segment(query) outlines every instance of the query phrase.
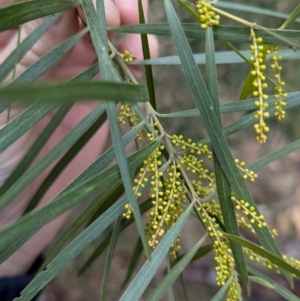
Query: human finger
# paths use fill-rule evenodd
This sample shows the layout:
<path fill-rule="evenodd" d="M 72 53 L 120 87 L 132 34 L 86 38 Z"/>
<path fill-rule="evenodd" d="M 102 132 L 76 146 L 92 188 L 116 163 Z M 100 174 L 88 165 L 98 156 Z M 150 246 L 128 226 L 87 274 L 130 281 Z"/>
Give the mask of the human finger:
<path fill-rule="evenodd" d="M 139 16 L 138 1 L 136 0 L 117 0 L 119 11 L 121 21 L 121 25 L 138 24 L 139 22 Z M 145 18 L 147 18 L 149 5 L 148 4 L 148 0 L 142 0 L 142 2 Z"/>

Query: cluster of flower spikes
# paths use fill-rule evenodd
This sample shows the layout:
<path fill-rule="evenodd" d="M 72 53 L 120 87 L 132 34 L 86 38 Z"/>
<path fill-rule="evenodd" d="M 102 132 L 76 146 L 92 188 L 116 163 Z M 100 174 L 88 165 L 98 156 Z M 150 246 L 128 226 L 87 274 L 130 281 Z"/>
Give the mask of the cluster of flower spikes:
<path fill-rule="evenodd" d="M 216 273 L 216 282 L 218 286 L 224 286 L 227 280 L 231 277 L 232 279 L 229 288 L 227 292 L 227 296 L 226 301 L 235 300 L 239 300 L 240 292 L 240 286 L 237 277 L 234 276 L 236 275 L 235 268 L 235 262 L 233 257 L 232 252 L 228 239 L 224 235 L 223 231 L 220 227 L 219 222 L 223 222 L 223 219 L 219 204 L 212 200 L 213 201 L 200 203 L 197 209 L 201 216 L 202 221 L 213 243 L 214 253 L 214 259 L 216 263 L 215 271 Z"/>
<path fill-rule="evenodd" d="M 187 202 L 187 196 L 188 190 L 180 179 L 181 173 L 177 170 L 175 161 L 173 161 L 166 170 L 164 177 L 161 175 L 155 174 L 151 176 L 151 183 L 150 196 L 153 206 L 148 214 L 149 218 L 146 227 L 146 234 L 148 238 L 149 246 L 154 249 L 159 242 L 159 238 L 163 236 L 166 230 L 170 229 L 180 217 L 183 211 L 183 204 Z M 180 249 L 180 237 L 178 236 L 171 246 L 170 250 L 170 254 L 173 258 L 177 258 L 177 254 Z"/>
<path fill-rule="evenodd" d="M 279 64 L 279 61 L 282 60 L 282 56 L 278 55 L 277 55 L 279 48 L 280 47 L 276 46 L 270 45 L 268 50 L 267 51 L 268 54 L 272 54 L 270 59 L 271 63 L 271 69 L 275 70 L 275 75 L 274 75 L 277 84 L 275 88 L 276 91 L 275 98 L 279 99 L 275 102 L 275 108 L 276 112 L 275 115 L 276 119 L 280 121 L 284 118 L 286 113 L 283 108 L 284 107 L 286 106 L 286 102 L 283 99 L 287 97 L 287 93 L 283 90 L 283 86 L 286 84 L 281 79 L 281 72 L 282 68 Z"/>
<path fill-rule="evenodd" d="M 197 0 L 199 1 L 195 1 L 197 12 L 198 10 L 199 16 L 199 20 L 201 24 L 201 28 L 204 29 L 205 29 L 212 26 L 218 26 L 219 24 L 220 16 L 217 14 L 212 10 L 213 6 L 213 4 L 211 3 L 207 3 L 207 0 Z"/>
<path fill-rule="evenodd" d="M 268 86 L 266 82 L 265 83 L 266 77 L 263 72 L 266 70 L 266 66 L 264 63 L 264 46 L 262 45 L 263 41 L 262 37 L 257 37 L 253 29 L 251 28 L 250 36 L 252 40 L 252 45 L 250 45 L 250 48 L 252 55 L 250 58 L 253 68 L 252 67 L 251 75 L 255 78 L 253 82 L 254 91 L 253 92 L 253 96 L 259 98 L 253 103 L 258 109 L 254 117 L 258 122 L 254 126 L 255 131 L 257 135 L 257 141 L 260 143 L 265 143 L 267 139 L 267 135 L 265 134 L 269 132 L 269 127 L 265 124 L 264 118 L 267 118 L 271 115 L 266 111 L 269 105 L 268 104 L 268 95 L 263 92 Z"/>
<path fill-rule="evenodd" d="M 130 125 L 132 129 L 136 127 L 140 122 L 140 120 L 137 114 L 130 103 L 126 103 L 121 104 L 118 118 L 120 125 L 125 125 L 126 123 L 126 119 L 128 120 Z M 143 140 L 143 136 L 142 132 L 138 132 L 135 138 L 135 139 L 139 141 Z"/>

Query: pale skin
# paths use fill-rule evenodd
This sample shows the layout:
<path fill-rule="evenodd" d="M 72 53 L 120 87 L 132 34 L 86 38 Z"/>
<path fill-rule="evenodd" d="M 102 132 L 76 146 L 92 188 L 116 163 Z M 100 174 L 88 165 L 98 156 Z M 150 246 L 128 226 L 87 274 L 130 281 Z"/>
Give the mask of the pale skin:
<path fill-rule="evenodd" d="M 66 213 L 48 224 L 37 233 L 16 252 L 0 266 L 0 276 L 6 276 L 21 275 L 26 273 L 36 258 L 53 239 L 64 223 L 69 213 Z M 78 32 L 84 25 L 79 16 L 83 15 L 79 8 L 65 13 L 34 46 L 21 61 L 17 68 L 16 77 L 20 74 L 50 50 L 57 46 L 66 39 Z M 90 140 L 59 177 L 43 197 L 39 206 L 43 206 L 48 202 L 98 157 L 104 147 L 108 134 L 108 124 L 105 124 Z M 86 69 L 96 58 L 89 36 L 86 36 L 50 70 L 42 77 L 40 81 L 66 80 Z M 47 116 L 0 155 L 0 186 L 6 179 L 16 166 L 38 135 L 50 120 L 54 113 Z M 108 27 L 138 23 L 138 0 L 105 0 L 106 20 Z M 98 104 L 89 102 L 75 104 L 37 157 L 42 157 L 51 149 L 85 116 Z M 16 220 L 20 217 L 34 192 L 51 169 L 51 167 L 15 200 L 0 213 L 0 228 Z M 17 43 L 17 28 L 0 34 L 0 65 L 15 47 Z M 120 51 L 127 49 L 137 58 L 142 58 L 142 50 L 139 36 L 132 35 L 125 38 L 119 46 Z M 36 20 L 23 25 L 21 38 L 23 39 L 40 24 L 43 20 Z M 149 36 L 150 49 L 152 56 L 157 56 L 158 46 L 156 38 Z M 7 119 L 7 111 L 0 114 L 0 127 L 5 126 Z M 17 116 L 24 108 L 12 107 L 10 118 Z M 7 5 L 10 0 L 0 0 L 0 7 Z M 148 11 L 148 2 L 145 0 L 143 4 L 146 12 Z M 6 81 L 7 83 L 12 79 L 11 75 Z"/>

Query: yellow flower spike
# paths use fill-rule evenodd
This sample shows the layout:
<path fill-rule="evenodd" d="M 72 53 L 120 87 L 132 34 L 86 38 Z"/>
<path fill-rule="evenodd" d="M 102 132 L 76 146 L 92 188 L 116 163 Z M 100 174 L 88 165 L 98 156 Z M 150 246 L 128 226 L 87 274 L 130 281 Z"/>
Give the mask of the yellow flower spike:
<path fill-rule="evenodd" d="M 202 29 L 206 29 L 209 27 L 214 26 L 218 26 L 219 24 L 220 16 L 213 11 L 212 12 L 213 5 L 205 0 L 206 1 L 197 2 L 195 6 L 199 15 L 199 18 L 198 18 L 201 24 L 200 26 Z"/>
<path fill-rule="evenodd" d="M 275 116 L 278 121 L 281 121 L 284 117 L 285 119 L 285 114 L 286 114 L 283 108 L 286 104 L 282 102 L 282 98 L 283 99 L 287 97 L 287 93 L 284 92 L 280 87 L 284 86 L 284 82 L 281 81 L 281 72 L 282 68 L 279 64 L 278 61 L 282 60 L 282 56 L 277 56 L 278 50 L 279 50 L 278 46 L 269 46 L 269 52 L 271 55 L 270 61 L 272 62 L 271 67 L 276 72 L 274 76 L 275 80 L 276 78 L 277 85 L 275 89 L 278 93 L 274 96 L 280 100 L 276 102 L 275 103 L 275 107 L 276 111 Z"/>
<path fill-rule="evenodd" d="M 262 45 L 263 41 L 262 37 L 257 37 L 252 27 L 251 29 L 250 37 L 253 43 L 250 48 L 252 54 L 250 60 L 253 64 L 253 70 L 249 73 L 256 78 L 253 82 L 253 85 L 255 89 L 252 93 L 254 97 L 259 97 L 254 103 L 258 110 L 254 117 L 259 122 L 255 126 L 255 131 L 257 135 L 257 141 L 260 143 L 265 143 L 267 138 L 263 124 L 264 124 L 264 118 L 268 118 L 263 114 L 266 109 L 265 104 L 269 96 L 262 91 L 267 88 L 267 84 L 264 82 L 266 79 L 262 72 L 267 69 L 264 63 L 263 54 L 264 46 Z"/>

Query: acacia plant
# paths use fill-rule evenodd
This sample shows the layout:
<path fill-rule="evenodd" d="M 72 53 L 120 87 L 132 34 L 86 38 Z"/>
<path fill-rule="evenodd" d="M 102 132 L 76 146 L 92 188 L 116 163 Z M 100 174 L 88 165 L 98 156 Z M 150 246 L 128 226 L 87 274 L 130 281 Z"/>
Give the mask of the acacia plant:
<path fill-rule="evenodd" d="M 139 300 L 160 266 L 168 259 L 168 268 L 162 282 L 149 294 L 144 296 L 145 300 L 160 300 L 166 292 L 172 291 L 172 285 L 191 261 L 202 260 L 212 252 L 215 263 L 215 282 L 221 288 L 212 300 L 241 300 L 244 294 L 251 295 L 251 281 L 274 290 L 287 300 L 300 300 L 297 296 L 266 275 L 264 269 L 270 269 L 279 274 L 292 286 L 295 277 L 300 277 L 300 260 L 282 255 L 276 244 L 277 230 L 269 228 L 247 186 L 247 180 L 256 183 L 260 180 L 258 172 L 271 162 L 285 156 L 300 147 L 300 139 L 296 140 L 250 164 L 233 157 L 226 137 L 249 127 L 253 128 L 257 142 L 263 148 L 270 131 L 269 118 L 282 122 L 292 108 L 300 105 L 300 92 L 286 91 L 282 70 L 282 61 L 299 47 L 300 30 L 286 30 L 300 15 L 300 6 L 291 9 L 291 15 L 280 14 L 286 20 L 279 29 L 267 28 L 239 17 L 229 11 L 236 8 L 235 4 L 203 0 L 177 0 L 180 9 L 189 13 L 194 21 L 182 24 L 171 1 L 163 0 L 168 24 L 145 24 L 142 4 L 139 0 L 140 24 L 108 29 L 120 33 L 137 33 L 141 35 L 145 60 L 137 63 L 129 51 L 119 52 L 107 36 L 103 1 L 97 1 L 97 12 L 90 0 L 33 0 L 19 3 L 0 9 L 0 30 L 4 31 L 43 16 L 50 16 L 27 40 L 17 45 L 15 52 L 0 67 L 0 80 L 4 80 L 17 63 L 63 11 L 82 5 L 87 25 L 83 31 L 56 48 L 5 87 L 0 89 L 0 107 L 2 112 L 15 101 L 30 103 L 29 107 L 0 130 L 0 148 L 2 152 L 47 114 L 57 108 L 71 107 L 74 102 L 86 99 L 101 99 L 99 106 L 74 128 L 71 133 L 44 157 L 30 168 L 22 161 L 1 188 L 0 209 L 4 208 L 56 159 L 63 156 L 43 183 L 21 218 L 0 231 L 0 258 L 2 263 L 43 226 L 64 212 L 85 201 L 93 200 L 83 213 L 58 238 L 48 251 L 44 267 L 16 300 L 28 301 L 58 274 L 102 233 L 109 233 L 84 264 L 79 273 L 83 273 L 108 247 L 100 300 L 105 300 L 106 285 L 118 238 L 129 225 L 135 224 L 137 243 L 132 252 L 132 258 L 119 300 Z M 156 99 L 155 81 L 150 65 L 170 63 L 170 58 L 150 59 L 147 34 L 170 36 L 179 54 L 172 60 L 179 60 L 190 90 L 189 98 L 194 99 L 195 109 L 161 114 Z M 113 145 L 76 179 L 48 204 L 41 208 L 35 209 L 42 195 L 74 156 L 107 118 Z M 98 59 L 91 67 L 70 81 L 50 86 L 32 84 L 86 34 L 90 34 Z M 222 60 L 234 64 L 242 61 L 249 66 L 249 76 L 245 78 L 241 98 L 225 105 L 220 105 L 218 91 L 217 66 Z M 202 120 L 208 136 L 199 141 L 165 129 L 162 124 L 163 118 L 195 117 Z M 198 221 L 199 227 L 192 230 L 206 233 L 185 253 L 179 236 L 189 218 Z M 144 64 L 147 86 L 140 85 L 132 74 L 128 64 Z M 245 112 L 245 115 L 226 127 L 222 126 L 222 113 Z M 188 38 L 205 40 L 205 53 L 199 55 L 192 52 Z M 278 12 L 240 5 L 239 9 L 273 17 L 278 16 Z M 215 40 L 224 42 L 231 52 L 215 52 Z M 134 139 L 137 150 L 128 156 L 123 148 Z M 33 160 L 40 146 L 37 142 L 26 156 L 27 160 Z M 250 51 L 240 51 L 234 44 L 247 43 Z M 122 137 L 121 129 L 127 122 L 131 129 Z M 221 25 L 227 19 L 236 22 L 234 26 Z M 205 64 L 205 76 L 199 71 L 198 64 Z M 139 257 L 145 258 L 143 266 L 137 270 Z M 98 72 L 102 75 L 101 80 L 90 81 Z M 47 134 L 47 128 L 37 139 L 43 139 Z M 176 295 L 169 294 L 170 301 L 176 299 Z M 118 164 L 109 165 L 116 157 Z M 103 232 L 112 225 L 114 230 Z M 202 133 L 196 126 L 193 131 Z M 35 102 L 46 96 L 43 102 Z"/>

